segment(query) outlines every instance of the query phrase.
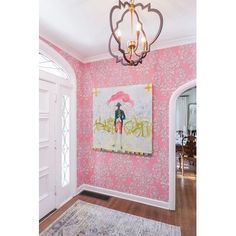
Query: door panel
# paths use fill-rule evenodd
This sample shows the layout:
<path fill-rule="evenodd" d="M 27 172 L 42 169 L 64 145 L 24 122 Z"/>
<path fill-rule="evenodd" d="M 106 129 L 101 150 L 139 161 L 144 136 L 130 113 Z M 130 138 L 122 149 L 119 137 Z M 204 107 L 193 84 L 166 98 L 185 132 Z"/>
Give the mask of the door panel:
<path fill-rule="evenodd" d="M 41 218 L 54 209 L 56 205 L 55 192 L 55 127 L 54 123 L 55 117 L 55 85 L 51 83 L 44 81 L 39 80 L 39 85 L 39 218 Z"/>

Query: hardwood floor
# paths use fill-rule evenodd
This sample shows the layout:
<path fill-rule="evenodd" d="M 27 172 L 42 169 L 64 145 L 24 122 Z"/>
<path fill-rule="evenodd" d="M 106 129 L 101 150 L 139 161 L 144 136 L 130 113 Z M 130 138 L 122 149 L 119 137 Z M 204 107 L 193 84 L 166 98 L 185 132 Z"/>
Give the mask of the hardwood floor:
<path fill-rule="evenodd" d="M 196 179 L 194 175 L 186 173 L 184 177 L 177 175 L 177 186 L 176 184 L 177 194 L 176 211 L 171 211 L 158 208 L 130 201 L 112 197 L 107 201 L 101 200 L 94 198 L 82 195 L 78 195 L 76 196 L 47 218 L 40 223 L 39 228 L 40 232 L 46 228 L 50 224 L 55 220 L 67 209 L 75 202 L 79 199 L 84 201 L 102 206 L 120 211 L 139 216 L 159 221 L 165 223 L 176 225 L 181 227 L 181 236 L 196 236 Z"/>

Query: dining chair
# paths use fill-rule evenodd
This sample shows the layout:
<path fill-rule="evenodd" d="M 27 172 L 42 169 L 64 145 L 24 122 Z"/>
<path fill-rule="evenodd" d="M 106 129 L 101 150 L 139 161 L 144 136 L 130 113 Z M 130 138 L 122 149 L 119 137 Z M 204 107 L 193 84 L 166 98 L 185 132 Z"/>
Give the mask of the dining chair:
<path fill-rule="evenodd" d="M 196 130 L 192 130 L 192 136 L 195 136 L 196 138 L 196 133 L 197 131 Z"/>
<path fill-rule="evenodd" d="M 177 130 L 176 133 L 176 158 L 178 159 L 179 163 L 179 169 L 181 169 L 181 160 L 182 144 L 182 140 L 184 136 L 184 134 L 183 130 Z"/>
<path fill-rule="evenodd" d="M 195 173 L 196 171 L 196 137 L 194 136 L 187 136 L 182 139 L 182 144 L 181 161 L 182 171 L 182 175 L 184 175 L 184 161 L 189 161 L 189 163 L 193 163 L 195 167 Z"/>
<path fill-rule="evenodd" d="M 183 132 L 184 134 L 183 130 L 177 130 L 176 132 L 180 137 L 184 137 Z"/>

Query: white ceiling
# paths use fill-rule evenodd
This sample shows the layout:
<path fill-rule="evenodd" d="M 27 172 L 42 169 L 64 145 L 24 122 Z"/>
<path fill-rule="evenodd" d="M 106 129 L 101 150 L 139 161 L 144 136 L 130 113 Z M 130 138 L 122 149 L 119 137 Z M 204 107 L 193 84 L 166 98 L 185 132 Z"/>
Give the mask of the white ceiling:
<path fill-rule="evenodd" d="M 108 41 L 110 36 L 109 15 L 112 6 L 118 4 L 118 0 L 39 0 L 39 30 L 40 35 L 83 62 L 88 62 L 108 58 L 110 57 L 108 51 Z M 141 2 L 144 4 L 150 2 L 153 8 L 159 9 L 163 15 L 164 21 L 162 33 L 155 44 L 153 45 L 153 49 L 162 48 L 195 42 L 196 36 L 196 0 L 136 0 L 135 3 Z"/>

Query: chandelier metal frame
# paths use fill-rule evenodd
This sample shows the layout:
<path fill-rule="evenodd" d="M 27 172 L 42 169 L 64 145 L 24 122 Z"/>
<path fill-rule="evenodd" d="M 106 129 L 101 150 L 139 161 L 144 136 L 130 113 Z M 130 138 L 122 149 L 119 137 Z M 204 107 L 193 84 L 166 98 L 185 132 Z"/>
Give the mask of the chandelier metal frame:
<path fill-rule="evenodd" d="M 124 2 L 124 3 L 119 0 L 119 4 L 112 7 L 110 14 L 110 21 L 111 35 L 109 39 L 109 51 L 112 57 L 116 58 L 116 63 L 120 63 L 125 66 L 137 66 L 138 64 L 142 64 L 143 60 L 150 51 L 153 44 L 158 38 L 162 30 L 163 26 L 163 17 L 161 13 L 158 9 L 151 8 L 151 3 L 144 5 L 141 3 L 134 4 L 134 0 L 132 0 L 129 2 Z M 128 41 L 127 47 L 127 51 L 121 48 L 121 37 L 116 33 L 119 27 L 119 24 L 124 20 L 125 15 L 130 12 L 131 16 L 131 31 L 133 34 L 133 18 L 134 14 L 137 18 L 137 21 L 140 25 L 140 31 L 136 31 L 136 41 L 132 40 Z M 145 31 L 144 30 L 143 25 L 138 14 L 136 10 L 137 7 L 139 7 L 143 10 L 147 9 L 147 11 L 157 14 L 159 16 L 160 22 L 158 30 L 154 38 L 151 42 L 148 42 Z M 120 20 L 115 23 L 115 29 L 113 22 L 113 14 L 116 9 L 121 10 L 127 8 L 121 16 Z M 114 53 L 112 51 L 111 45 L 113 36 L 118 45 L 118 49 L 121 53 L 123 57 L 120 57 Z M 143 49 L 139 54 L 137 51 L 139 47 L 140 43 L 139 35 L 141 31 L 145 39 L 143 43 Z M 135 60 L 131 58 L 134 54 L 137 59 Z"/>

